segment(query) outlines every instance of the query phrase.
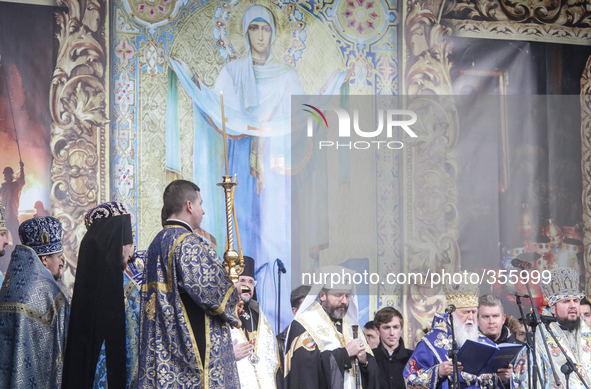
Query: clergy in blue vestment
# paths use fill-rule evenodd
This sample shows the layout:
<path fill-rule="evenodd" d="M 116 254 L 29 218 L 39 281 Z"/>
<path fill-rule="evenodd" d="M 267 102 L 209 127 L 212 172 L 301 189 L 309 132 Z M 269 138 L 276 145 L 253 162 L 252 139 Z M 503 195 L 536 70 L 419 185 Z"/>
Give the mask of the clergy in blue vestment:
<path fill-rule="evenodd" d="M 13 252 L 0 293 L 0 388 L 37 388 L 60 389 L 62 381 L 62 360 L 69 316 L 69 302 L 55 280 L 60 277 L 60 266 L 63 267 L 61 238 L 62 230 L 60 222 L 52 217 L 41 217 L 23 222 L 18 230 L 22 245 L 18 245 Z"/>
<path fill-rule="evenodd" d="M 452 333 L 448 314 L 435 314 L 432 325 L 432 330 L 421 339 L 409 360 L 403 372 L 406 382 L 407 388 L 446 389 L 451 387 L 453 370 L 453 365 L 448 354 L 452 347 Z M 479 332 L 476 320 L 479 290 L 479 285 L 468 282 L 463 284 L 444 284 L 443 288 L 446 294 L 447 304 L 457 307 L 453 313 L 453 322 L 458 350 L 469 339 L 473 341 L 495 345 L 492 341 Z M 500 369 L 494 374 L 483 374 L 476 376 L 460 370 L 460 380 L 461 388 L 505 388 L 514 387 L 517 383 L 513 374 L 512 365 L 505 369 Z M 466 279 L 470 280 L 469 273 Z M 463 369 L 459 365 L 459 370 Z"/>
<path fill-rule="evenodd" d="M 85 216 L 86 234 L 81 242 L 72 301 L 67 345 L 64 360 L 63 389 L 120 388 L 136 388 L 138 376 L 139 328 L 139 288 L 125 272 L 128 261 L 133 259 L 134 246 L 130 214 L 124 204 L 116 202 L 108 202 L 92 209 Z"/>
<path fill-rule="evenodd" d="M 229 326 L 239 327 L 238 306 L 239 297 L 234 286 L 215 251 L 207 241 L 193 232 L 200 226 L 204 213 L 201 206 L 202 201 L 199 188 L 191 182 L 177 179 L 168 185 L 163 196 L 163 215 L 166 220 L 164 228 L 154 239 L 148 248 L 141 291 L 140 326 L 139 387 L 143 389 L 164 388 L 170 389 L 193 388 L 227 388 L 240 389 Z"/>

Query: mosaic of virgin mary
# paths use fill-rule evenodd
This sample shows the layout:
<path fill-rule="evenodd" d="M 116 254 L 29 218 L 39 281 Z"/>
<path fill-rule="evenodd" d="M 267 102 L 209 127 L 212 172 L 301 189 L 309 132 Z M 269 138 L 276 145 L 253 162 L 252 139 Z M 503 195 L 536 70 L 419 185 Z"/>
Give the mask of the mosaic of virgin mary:
<path fill-rule="evenodd" d="M 279 33 L 275 16 L 269 8 L 259 5 L 252 5 L 244 11 L 242 18 L 242 31 L 245 47 L 245 55 L 241 58 L 228 62 L 219 73 L 212 88 L 208 88 L 190 69 L 188 65 L 175 58 L 169 58 L 171 68 L 182 86 L 192 99 L 195 123 L 194 173 L 196 183 L 201 187 L 213 185 L 221 180 L 221 172 L 212 172 L 211 153 L 212 145 L 220 142 L 221 124 L 220 91 L 223 95 L 227 131 L 230 137 L 228 144 L 229 171 L 231 175 L 237 174 L 239 184 L 236 188 L 235 203 L 243 254 L 255 257 L 260 265 L 268 261 L 270 270 L 274 258 L 281 258 L 288 266 L 291 255 L 291 206 L 292 202 L 291 181 L 292 167 L 302 163 L 303 156 L 301 152 L 293 153 L 291 127 L 297 113 L 292 114 L 291 97 L 295 95 L 306 95 L 295 68 L 284 63 L 272 52 Z M 225 235 L 223 198 L 216 192 L 211 197 L 204 197 L 204 203 L 210 205 L 214 213 L 209 224 L 204 220 L 204 229 L 218 240 Z M 353 73 L 349 71 L 334 71 L 321 89 L 313 95 L 335 95 Z M 213 145 L 218 150 L 223 149 Z"/>

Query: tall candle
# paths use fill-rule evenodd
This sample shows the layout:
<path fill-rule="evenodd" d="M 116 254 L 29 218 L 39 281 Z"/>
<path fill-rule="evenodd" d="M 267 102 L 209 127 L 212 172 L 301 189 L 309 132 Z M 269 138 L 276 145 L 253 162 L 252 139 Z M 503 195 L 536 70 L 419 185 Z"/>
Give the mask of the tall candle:
<path fill-rule="evenodd" d="M 225 175 L 227 176 L 229 175 L 228 168 L 228 163 L 227 142 L 227 138 L 225 122 L 226 120 L 224 114 L 223 92 L 221 91 L 220 90 L 221 111 L 222 120 L 223 134 L 224 149 L 225 165 Z"/>
<path fill-rule="evenodd" d="M 235 209 L 234 196 L 234 192 L 236 187 L 235 185 L 232 189 L 232 209 L 234 220 L 235 229 L 236 231 L 238 248 L 239 258 L 243 258 L 242 255 L 241 244 L 238 227 L 237 219 Z M 235 173 L 234 179 L 234 183 L 236 183 L 237 176 Z"/>

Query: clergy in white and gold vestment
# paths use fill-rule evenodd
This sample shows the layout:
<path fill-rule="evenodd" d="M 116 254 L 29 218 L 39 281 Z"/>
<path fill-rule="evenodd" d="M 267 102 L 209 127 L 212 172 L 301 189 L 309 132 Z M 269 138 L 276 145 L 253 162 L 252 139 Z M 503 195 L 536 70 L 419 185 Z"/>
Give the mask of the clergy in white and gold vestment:
<path fill-rule="evenodd" d="M 335 388 L 354 389 L 356 373 L 360 375 L 363 388 L 379 388 L 378 367 L 370 348 L 361 332 L 358 339 L 353 338 L 352 325 L 358 325 L 358 305 L 352 278 L 355 273 L 338 266 L 328 266 L 320 270 L 313 280 L 325 280 L 322 284 L 314 284 L 297 313 L 292 323 L 287 337 L 285 361 L 285 387 L 290 389 L 305 388 Z M 348 277 L 341 277 L 338 285 L 331 285 L 331 277 L 334 273 L 342 276 L 348 273 Z M 355 358 L 359 360 L 359 372 L 355 367 Z M 329 275 L 325 279 L 324 274 Z"/>
<path fill-rule="evenodd" d="M 248 286 L 248 291 L 241 292 L 241 298 L 244 303 L 244 312 L 240 317 L 242 324 L 242 328 L 232 328 L 232 337 L 241 389 L 262 389 L 282 387 L 282 376 L 278 376 L 279 369 L 277 341 L 270 323 L 264 314 L 256 300 L 255 262 L 253 258 L 245 256 L 244 261 L 245 266 L 237 284 L 238 290 L 243 286 Z"/>
<path fill-rule="evenodd" d="M 570 358 L 576 365 L 579 372 L 587 384 L 591 387 L 591 330 L 584 320 L 580 318 L 580 301 L 585 295 L 579 291 L 579 275 L 574 269 L 566 268 L 559 268 L 551 271 L 551 281 L 547 284 L 541 283 L 542 289 L 548 301 L 551 313 L 559 320 L 550 324 L 550 328 Z M 536 353 L 542 381 L 538 383 L 538 388 L 567 388 L 566 378 L 560 369 L 566 362 L 565 356 L 550 334 L 546 331 L 545 326 L 540 325 L 536 333 Z M 520 388 L 528 388 L 528 379 L 532 379 L 528 374 L 526 353 L 522 353 L 516 364 L 516 371 Z M 572 389 L 585 388 L 574 371 L 569 378 L 568 387 Z M 551 367 L 551 362 L 557 373 L 560 383 L 555 382 Z M 547 355 L 542 338 L 546 338 L 551 356 Z M 542 336 L 541 328 L 544 327 Z"/>

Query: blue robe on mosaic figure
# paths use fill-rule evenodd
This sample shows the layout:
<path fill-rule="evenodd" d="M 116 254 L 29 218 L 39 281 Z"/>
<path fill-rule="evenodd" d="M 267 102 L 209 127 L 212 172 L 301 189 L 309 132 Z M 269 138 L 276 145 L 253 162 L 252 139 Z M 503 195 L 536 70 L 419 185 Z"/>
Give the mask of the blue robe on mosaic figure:
<path fill-rule="evenodd" d="M 194 177 L 199 186 L 208 186 L 219 183 L 224 172 L 221 154 L 223 147 L 222 138 L 211 125 L 209 120 L 214 122 L 217 128 L 221 130 L 220 90 L 223 94 L 227 131 L 230 137 L 228 144 L 229 174 L 238 176 L 238 185 L 235 190 L 235 208 L 238 214 L 238 224 L 243 252 L 252 253 L 255 258 L 267 258 L 271 269 L 275 258 L 281 258 L 288 269 L 291 265 L 291 206 L 292 202 L 291 181 L 292 167 L 302 163 L 303 155 L 292 155 L 292 126 L 291 96 L 306 95 L 294 68 L 283 63 L 273 56 L 272 46 L 276 36 L 274 16 L 268 8 L 256 4 L 247 9 L 243 18 L 243 31 L 247 56 L 230 62 L 220 72 L 212 90 L 202 84 L 198 87 L 191 71 L 179 61 L 171 59 L 170 64 L 176 76 L 193 101 L 195 136 L 193 156 Z M 249 25 L 254 22 L 268 23 L 271 28 L 271 49 L 265 63 L 254 62 L 248 32 Z M 203 229 L 216 236 L 218 241 L 226 235 L 224 220 L 220 218 L 210 218 L 202 224 Z M 216 193 L 204 194 L 203 200 L 215 215 L 225 214 L 225 204 L 222 196 Z M 341 72 L 334 75 L 321 92 L 326 95 L 338 94 L 348 72 Z M 276 291 L 269 288 L 260 290 L 261 307 L 274 319 L 273 309 Z M 169 146 L 179 143 L 170 138 L 169 123 L 167 118 L 167 163 L 179 152 Z M 291 313 L 287 304 L 282 315 L 287 326 Z M 285 279 L 283 293 L 287 294 L 290 290 L 289 279 Z M 321 242 L 311 242 L 309 246 L 317 246 L 327 242 L 324 238 Z M 180 167 L 180 157 L 172 163 Z"/>
<path fill-rule="evenodd" d="M 27 388 L 60 389 L 62 381 L 62 359 L 65 347 L 70 308 L 67 298 L 61 290 L 52 274 L 41 262 L 39 255 L 61 252 L 61 226 L 58 220 L 49 216 L 24 222 L 19 230 L 21 240 L 31 246 L 18 245 L 13 252 L 0 293 L 0 388 L 13 389 Z M 26 228 L 27 236 L 22 234 L 22 227 Z"/>
<path fill-rule="evenodd" d="M 181 221 L 167 220 L 164 228 L 154 239 L 148 249 L 141 292 L 139 377 L 139 388 L 145 389 L 162 388 L 215 388 L 240 389 L 229 325 L 241 326 L 237 313 L 237 305 L 239 298 L 234 285 L 225 271 L 214 249 L 205 239 L 193 233 L 189 225 Z"/>
<path fill-rule="evenodd" d="M 415 388 L 446 389 L 451 387 L 451 376 L 444 379 L 439 379 L 438 372 L 440 362 L 451 361 L 448 354 L 452 347 L 452 341 L 451 328 L 447 314 L 435 314 L 432 325 L 432 330 L 422 338 L 416 347 L 404 370 L 403 374 L 407 383 L 407 388 Z M 505 387 L 497 376 L 492 374 L 483 374 L 479 376 L 475 376 L 464 372 L 460 372 L 461 388 L 503 388 Z M 496 344 L 480 333 L 477 341 L 491 345 Z M 513 380 L 512 385 L 517 383 Z"/>

